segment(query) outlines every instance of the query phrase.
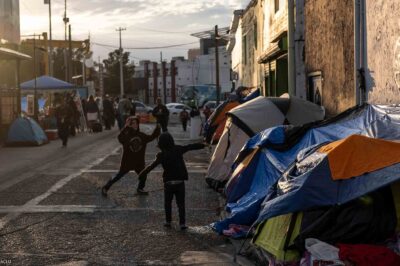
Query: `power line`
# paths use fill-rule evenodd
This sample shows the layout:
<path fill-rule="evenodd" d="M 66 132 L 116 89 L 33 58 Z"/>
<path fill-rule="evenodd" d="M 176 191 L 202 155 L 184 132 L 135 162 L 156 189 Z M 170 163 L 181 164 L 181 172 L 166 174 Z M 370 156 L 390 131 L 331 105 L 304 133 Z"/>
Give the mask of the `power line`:
<path fill-rule="evenodd" d="M 144 50 L 161 49 L 165 49 L 170 48 L 177 47 L 194 44 L 196 44 L 199 42 L 192 42 L 188 43 L 177 44 L 165 46 L 147 47 L 127 47 L 123 49 L 130 50 Z M 113 48 L 118 49 L 119 47 L 112 45 L 104 44 L 95 42 L 91 42 L 91 44 L 97 45 L 100 46 Z"/>
<path fill-rule="evenodd" d="M 154 29 L 139 27 L 133 26 L 135 27 L 130 27 L 132 28 L 153 32 L 163 33 L 174 34 L 189 34 L 195 31 L 196 31 L 198 30 L 186 31 L 182 31 L 178 32 L 172 31 L 166 31 Z"/>

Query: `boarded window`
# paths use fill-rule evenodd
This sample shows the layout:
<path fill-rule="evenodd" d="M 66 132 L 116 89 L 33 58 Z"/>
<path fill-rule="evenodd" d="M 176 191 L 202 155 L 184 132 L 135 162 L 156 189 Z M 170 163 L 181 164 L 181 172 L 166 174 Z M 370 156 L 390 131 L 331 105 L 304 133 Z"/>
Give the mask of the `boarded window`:
<path fill-rule="evenodd" d="M 279 4 L 280 0 L 274 0 L 275 12 L 275 13 L 279 11 Z"/>

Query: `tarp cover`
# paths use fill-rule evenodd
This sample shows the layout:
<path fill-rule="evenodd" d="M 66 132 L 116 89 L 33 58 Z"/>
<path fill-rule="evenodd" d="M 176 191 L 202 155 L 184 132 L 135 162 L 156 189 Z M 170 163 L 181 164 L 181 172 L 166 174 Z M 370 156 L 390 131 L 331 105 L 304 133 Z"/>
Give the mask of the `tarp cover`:
<path fill-rule="evenodd" d="M 249 164 L 250 165 L 232 180 L 227 188 L 227 209 L 230 213 L 229 217 L 224 220 L 213 224 L 216 231 L 220 232 L 232 224 L 252 225 L 256 220 L 262 221 L 270 217 L 276 216 L 279 212 L 270 210 L 271 205 L 266 203 L 260 213 L 261 204 L 270 190 L 284 172 L 295 160 L 301 150 L 324 143 L 342 139 L 354 134 L 390 140 L 400 140 L 400 107 L 388 106 L 363 105 L 349 110 L 332 119 L 318 123 L 311 124 L 296 128 L 288 126 L 279 126 L 267 129 L 251 138 L 240 153 L 236 165 L 242 160 L 254 149 L 258 147 L 262 148 Z M 380 184 L 384 183 L 381 172 L 376 171 L 367 175 L 375 178 L 369 178 L 371 182 Z M 327 204 L 334 204 L 337 202 L 327 199 L 325 195 L 320 195 L 313 190 L 316 201 L 321 200 Z M 385 168 L 385 171 L 400 173 L 398 164 Z M 312 171 L 316 173 L 321 166 L 324 171 L 330 166 L 322 164 Z M 356 195 L 351 191 L 343 191 L 343 196 L 347 194 L 350 198 Z M 330 178 L 321 179 L 321 183 L 325 180 L 334 181 Z M 293 210 L 287 209 L 286 214 Z M 340 183 L 349 181 L 344 180 Z"/>
<path fill-rule="evenodd" d="M 75 85 L 69 83 L 55 78 L 54 77 L 46 76 L 45 75 L 40 77 L 36 78 L 36 89 L 41 90 L 57 90 L 74 89 Z M 20 84 L 20 88 L 23 90 L 33 90 L 35 87 L 35 79 L 32 79 L 32 80 L 24 82 Z"/>
<path fill-rule="evenodd" d="M 27 117 L 20 117 L 15 120 L 11 125 L 9 129 L 7 139 L 5 144 L 13 146 L 36 145 L 40 145 L 44 144 L 48 142 L 47 136 L 41 127 L 37 124 L 35 120 Z"/>

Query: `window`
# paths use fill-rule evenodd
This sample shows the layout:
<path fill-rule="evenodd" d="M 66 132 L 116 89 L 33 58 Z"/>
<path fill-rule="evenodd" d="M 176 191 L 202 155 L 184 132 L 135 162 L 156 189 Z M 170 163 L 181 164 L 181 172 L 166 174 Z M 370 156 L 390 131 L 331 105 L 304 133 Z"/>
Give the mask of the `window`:
<path fill-rule="evenodd" d="M 274 0 L 275 10 L 275 12 L 276 14 L 279 10 L 279 1 L 281 0 Z"/>
<path fill-rule="evenodd" d="M 174 107 L 176 108 L 174 109 L 183 109 L 183 105 L 178 105 Z"/>

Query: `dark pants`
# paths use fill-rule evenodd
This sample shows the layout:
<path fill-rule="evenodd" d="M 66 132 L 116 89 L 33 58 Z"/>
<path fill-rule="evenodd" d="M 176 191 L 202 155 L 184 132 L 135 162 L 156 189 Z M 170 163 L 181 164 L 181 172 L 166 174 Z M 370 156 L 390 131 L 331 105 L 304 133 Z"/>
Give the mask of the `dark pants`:
<path fill-rule="evenodd" d="M 128 173 L 129 173 L 129 170 L 126 170 L 120 169 L 119 172 L 110 179 L 105 186 L 106 190 L 109 190 L 113 184 L 120 180 L 120 179 Z M 144 189 L 147 177 L 147 176 L 142 177 L 144 178 L 139 179 L 138 189 Z M 143 167 L 135 169 L 134 169 L 137 174 L 138 174 L 144 169 L 144 165 Z"/>
<path fill-rule="evenodd" d="M 58 134 L 61 140 L 62 140 L 62 145 L 67 147 L 68 137 L 70 133 L 70 128 L 69 124 L 60 124 L 58 128 Z"/>
<path fill-rule="evenodd" d="M 166 222 L 170 223 L 172 219 L 172 201 L 175 194 L 175 196 L 176 202 L 178 207 L 179 215 L 179 222 L 181 225 L 185 224 L 185 185 L 183 181 L 181 184 L 172 185 L 166 184 L 164 184 L 164 203 L 166 219 Z"/>
<path fill-rule="evenodd" d="M 168 125 L 168 119 L 158 119 L 157 123 L 160 124 L 162 131 L 162 132 L 166 132 L 168 131 L 167 127 Z"/>
<path fill-rule="evenodd" d="M 187 119 L 186 121 L 182 121 L 182 126 L 184 131 L 186 131 L 187 127 Z"/>

